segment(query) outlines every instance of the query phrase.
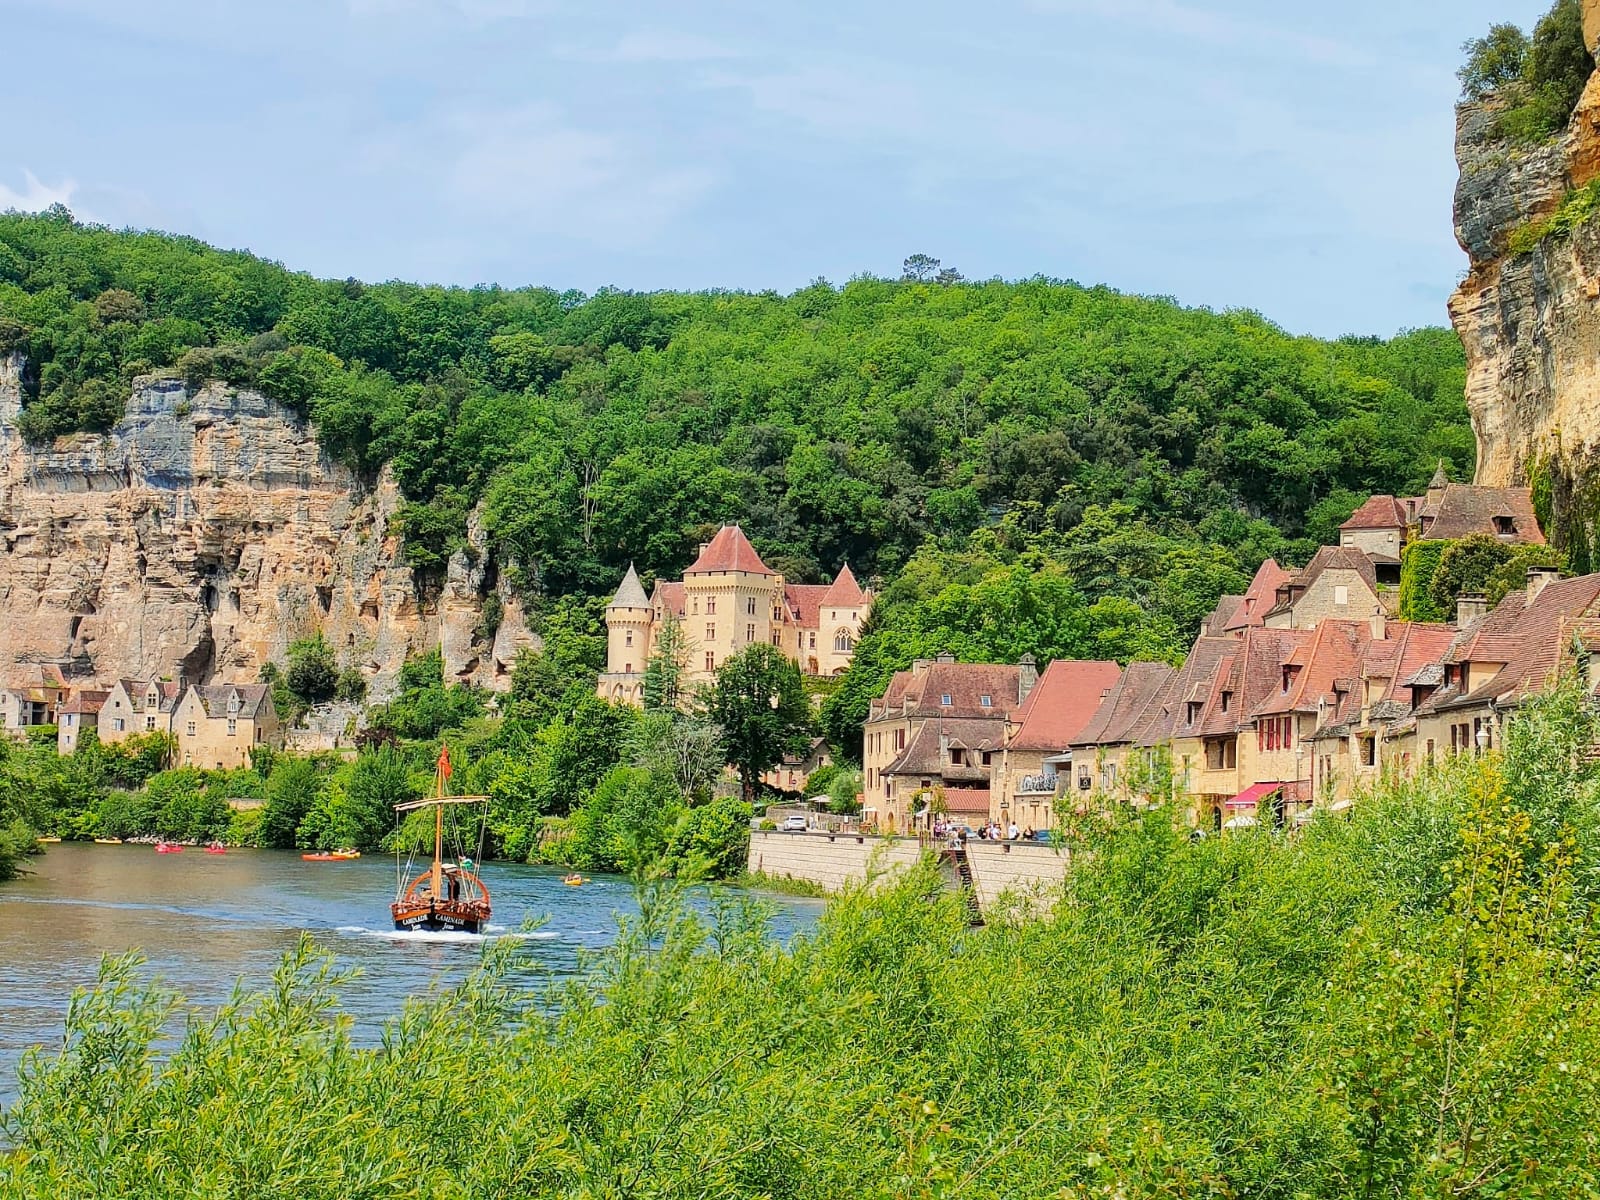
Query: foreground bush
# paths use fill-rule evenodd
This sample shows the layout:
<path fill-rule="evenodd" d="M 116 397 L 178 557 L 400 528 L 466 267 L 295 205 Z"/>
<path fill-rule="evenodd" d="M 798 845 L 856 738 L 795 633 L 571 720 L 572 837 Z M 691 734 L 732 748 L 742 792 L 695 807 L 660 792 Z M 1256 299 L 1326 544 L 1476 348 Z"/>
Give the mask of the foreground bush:
<path fill-rule="evenodd" d="M 502 944 L 458 990 L 413 1002 L 374 1051 L 355 1050 L 333 1007 L 340 983 L 329 960 L 304 942 L 267 990 L 190 1024 L 176 1049 L 159 1050 L 177 1000 L 138 981 L 131 961 L 108 962 L 100 986 L 74 1001 L 64 1052 L 33 1056 L 6 1124 L 0 1193 L 8 1196 L 491 1197 L 1105 1197 L 1588 1196 L 1600 1189 L 1600 1034 L 1595 995 L 1595 768 L 1584 755 L 1594 722 L 1570 693 L 1509 732 L 1505 759 L 1459 760 L 1439 773 L 1364 799 L 1353 821 L 1321 820 L 1290 841 L 1261 833 L 1192 845 L 1161 818 L 1086 829 L 1079 864 L 1050 919 L 971 931 L 929 868 L 879 892 L 837 898 L 814 933 L 784 949 L 766 937 L 760 908 L 731 902 L 696 920 L 671 889 L 654 888 L 585 981 L 543 993 L 529 961 Z"/>

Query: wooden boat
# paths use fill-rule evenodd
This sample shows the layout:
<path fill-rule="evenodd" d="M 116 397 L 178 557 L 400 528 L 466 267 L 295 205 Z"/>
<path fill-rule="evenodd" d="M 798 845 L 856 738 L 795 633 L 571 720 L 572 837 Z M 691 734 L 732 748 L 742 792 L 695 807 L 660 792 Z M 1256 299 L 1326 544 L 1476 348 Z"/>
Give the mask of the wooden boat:
<path fill-rule="evenodd" d="M 155 844 L 155 851 L 159 854 L 168 854 L 181 853 L 184 848 L 180 845 L 162 841 Z"/>
<path fill-rule="evenodd" d="M 487 796 L 449 796 L 443 791 L 451 773 L 448 746 L 444 746 L 436 767 L 436 788 L 433 797 L 394 806 L 399 813 L 432 807 L 435 815 L 432 860 L 428 870 L 401 886 L 390 908 L 396 930 L 412 931 L 480 933 L 491 917 L 490 893 L 476 873 L 468 867 L 469 859 L 448 863 L 444 861 L 444 810 L 447 805 L 481 804 L 487 801 Z"/>

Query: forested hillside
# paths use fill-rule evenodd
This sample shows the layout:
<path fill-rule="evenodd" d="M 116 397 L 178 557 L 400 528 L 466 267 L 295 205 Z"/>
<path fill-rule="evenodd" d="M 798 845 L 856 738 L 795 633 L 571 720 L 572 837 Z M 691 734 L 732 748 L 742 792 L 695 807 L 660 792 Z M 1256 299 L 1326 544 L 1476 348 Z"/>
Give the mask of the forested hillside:
<path fill-rule="evenodd" d="M 403 520 L 411 561 L 427 569 L 458 546 L 469 510 L 481 500 L 495 555 L 532 593 L 606 592 L 630 559 L 650 574 L 681 569 L 707 527 L 740 519 L 768 560 L 797 579 L 819 579 L 847 559 L 864 575 L 891 576 L 930 539 L 952 549 L 1009 515 L 1014 529 L 1082 544 L 1138 533 L 1200 550 L 1236 574 L 1288 539 L 1325 535 L 1360 494 L 1419 486 L 1441 456 L 1465 475 L 1473 452 L 1462 399 L 1463 359 L 1455 337 L 1442 329 L 1331 343 L 1287 336 L 1255 313 L 1212 313 L 1053 280 L 940 284 L 859 278 L 841 287 L 820 281 L 791 295 L 464 289 L 317 280 L 243 253 L 216 251 L 191 239 L 82 226 L 63 211 L 0 217 L 0 347 L 28 355 L 26 435 L 33 440 L 114 423 L 132 377 L 156 370 L 257 386 L 309 415 L 329 451 L 368 477 L 390 462 L 410 502 Z M 1089 591 L 1152 604 L 1160 560 L 1082 582 Z"/>

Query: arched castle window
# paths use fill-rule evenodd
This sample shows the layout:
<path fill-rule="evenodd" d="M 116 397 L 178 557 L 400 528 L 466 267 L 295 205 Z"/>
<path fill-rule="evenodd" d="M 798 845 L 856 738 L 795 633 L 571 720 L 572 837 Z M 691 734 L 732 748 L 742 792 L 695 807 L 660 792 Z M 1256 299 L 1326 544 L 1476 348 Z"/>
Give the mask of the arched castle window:
<path fill-rule="evenodd" d="M 853 641 L 851 635 L 848 630 L 841 629 L 835 633 L 834 647 L 837 652 L 850 652 L 853 648 Z"/>

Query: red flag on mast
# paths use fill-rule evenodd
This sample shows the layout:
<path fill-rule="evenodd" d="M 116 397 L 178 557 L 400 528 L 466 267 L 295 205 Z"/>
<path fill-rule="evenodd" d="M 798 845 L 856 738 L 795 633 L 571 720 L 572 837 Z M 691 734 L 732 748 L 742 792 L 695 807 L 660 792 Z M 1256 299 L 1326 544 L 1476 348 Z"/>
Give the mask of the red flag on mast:
<path fill-rule="evenodd" d="M 448 781 L 452 773 L 452 767 L 447 744 L 441 746 L 441 751 L 438 759 L 437 766 L 442 781 Z"/>

